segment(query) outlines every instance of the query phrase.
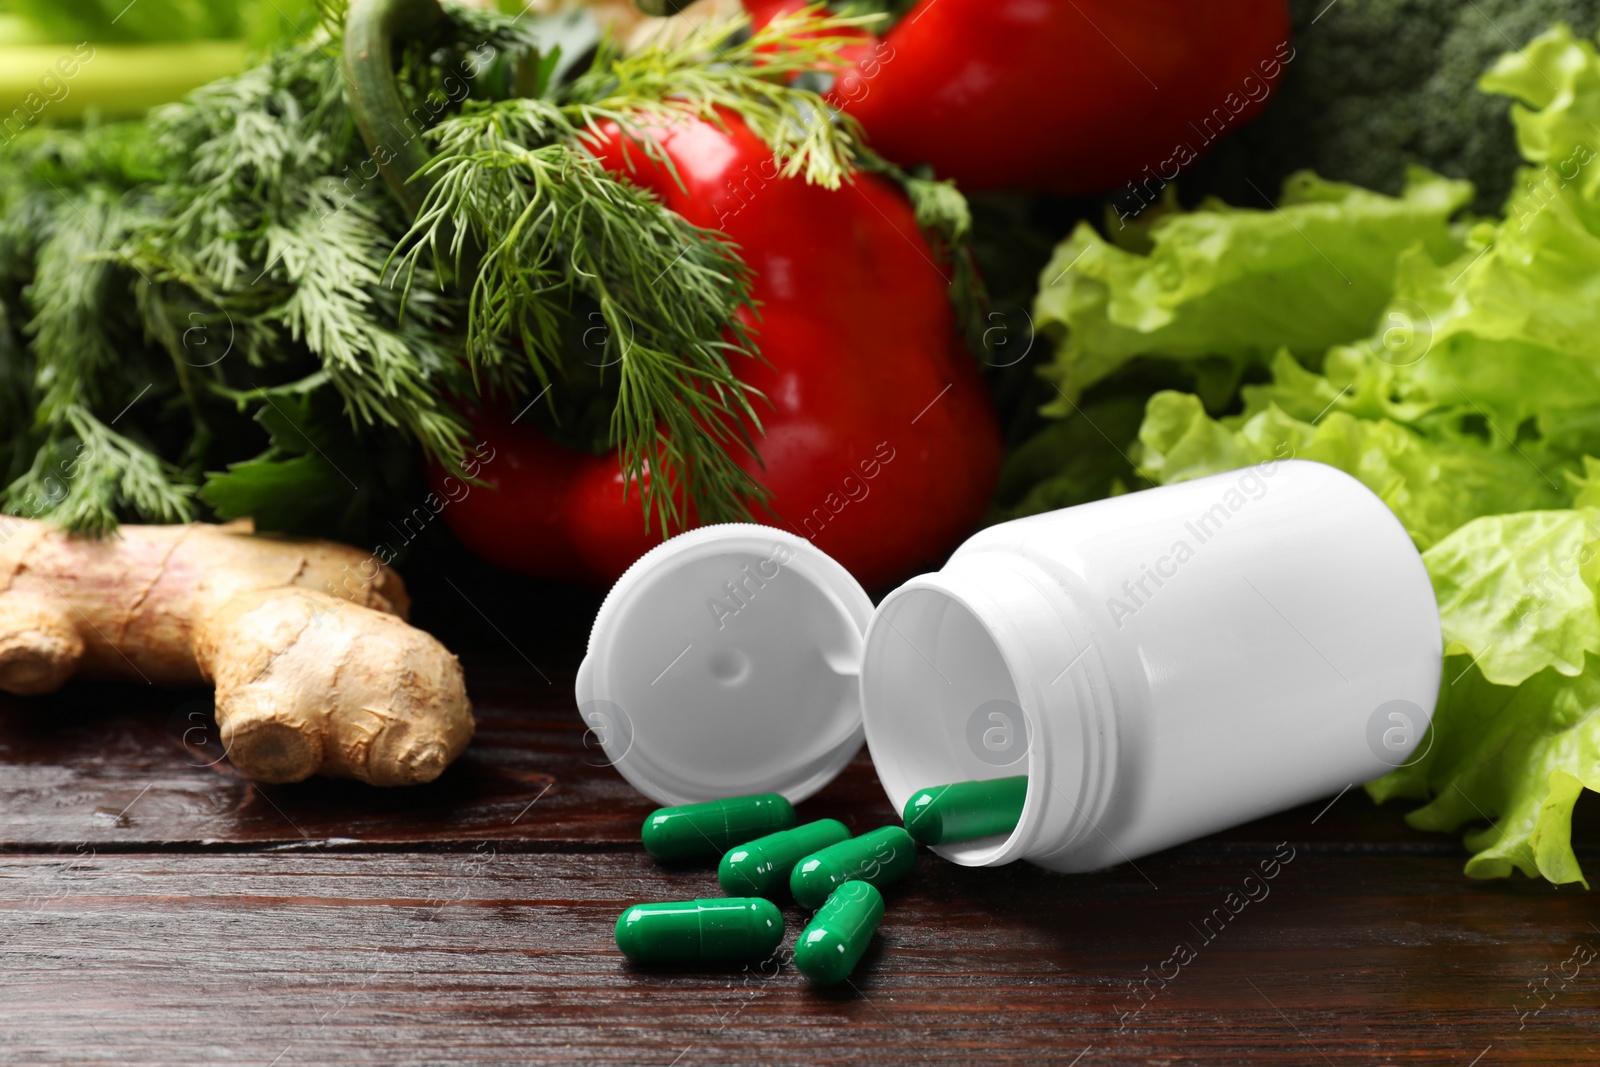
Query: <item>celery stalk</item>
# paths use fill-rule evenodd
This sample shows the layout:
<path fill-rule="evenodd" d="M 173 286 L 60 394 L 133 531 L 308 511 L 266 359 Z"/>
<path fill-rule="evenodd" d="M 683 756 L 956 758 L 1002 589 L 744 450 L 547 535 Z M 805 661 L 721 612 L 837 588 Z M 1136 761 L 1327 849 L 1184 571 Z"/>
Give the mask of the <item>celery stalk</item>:
<path fill-rule="evenodd" d="M 37 121 L 56 122 L 80 118 L 91 109 L 108 118 L 135 116 L 155 105 L 177 100 L 193 88 L 245 69 L 249 50 L 242 39 L 144 45 L 70 44 L 33 44 L 0 46 L 0 141 L 6 141 Z"/>

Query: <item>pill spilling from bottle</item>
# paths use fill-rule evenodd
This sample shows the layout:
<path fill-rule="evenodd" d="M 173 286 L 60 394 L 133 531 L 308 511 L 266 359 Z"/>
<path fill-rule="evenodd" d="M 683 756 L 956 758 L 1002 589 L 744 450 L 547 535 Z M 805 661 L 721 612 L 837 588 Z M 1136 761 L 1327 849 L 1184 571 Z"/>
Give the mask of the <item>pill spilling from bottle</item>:
<path fill-rule="evenodd" d="M 800 859 L 794 866 L 790 879 L 790 890 L 796 902 L 810 908 L 820 907 L 833 891 L 848 881 L 857 880 L 881 887 L 901 878 L 913 868 L 916 857 L 916 844 L 903 827 L 887 826 L 830 846 Z"/>
<path fill-rule="evenodd" d="M 863 743 L 910 841 L 959 866 L 996 867 L 1021 861 L 1059 872 L 1097 871 L 1324 796 L 1392 770 L 1426 735 L 1444 664 L 1438 601 L 1423 558 L 1384 500 L 1346 472 L 1281 454 L 1247 467 L 989 526 L 975 533 L 936 570 L 912 577 L 875 602 L 849 571 L 800 532 L 744 522 L 706 525 L 657 544 L 621 576 L 597 613 L 573 692 L 583 717 L 621 778 L 660 803 L 755 792 L 766 794 L 661 810 L 645 828 L 645 846 L 658 857 L 714 863 L 736 846 L 756 846 L 727 863 L 727 891 L 779 899 L 789 854 L 762 840 L 797 826 L 789 800 L 811 797 L 853 764 Z M 807 909 L 853 878 L 885 886 L 901 857 L 791 871 L 790 888 Z M 850 838 L 813 849 L 806 862 L 863 847 Z M 1390 732 L 1396 706 L 1414 729 Z M 1314 655 L 1298 620 L 1315 620 Z"/>
<path fill-rule="evenodd" d="M 824 819 L 762 837 L 743 845 L 736 846 L 724 854 L 718 869 L 718 882 L 728 894 L 747 894 L 774 899 L 789 892 L 791 872 L 800 860 L 820 850 L 849 839 L 851 835 L 843 823 L 832 819 Z"/>
<path fill-rule="evenodd" d="M 798 826 L 793 806 L 778 794 L 763 794 L 659 809 L 646 818 L 641 834 L 646 850 L 658 860 L 679 861 L 721 855 L 716 877 L 728 898 L 634 904 L 623 911 L 615 926 L 616 945 L 636 963 L 682 966 L 746 963 L 771 958 L 782 943 L 784 922 L 776 901 L 787 891 L 799 906 L 816 910 L 794 947 L 794 962 L 800 973 L 817 986 L 844 982 L 864 955 L 886 911 L 880 889 L 909 873 L 916 863 L 917 843 L 904 827 L 885 825 L 854 838 L 839 820 L 821 819 Z M 974 826 L 979 817 L 968 810 L 989 794 L 959 788 L 986 783 L 959 783 L 926 792 L 940 795 L 940 818 Z M 1001 787 L 1000 800 L 1007 803 L 1008 787 Z M 942 800 L 953 789 L 954 799 Z"/>
<path fill-rule="evenodd" d="M 816 986 L 842 983 L 859 963 L 885 913 L 881 888 L 907 875 L 915 865 L 918 843 L 939 846 L 1014 832 L 1026 801 L 1027 775 L 935 785 L 912 794 L 902 809 L 904 826 L 884 826 L 854 837 L 839 820 L 823 819 L 799 825 L 792 805 L 779 794 L 762 794 L 659 809 L 646 818 L 641 834 L 647 852 L 661 861 L 704 859 L 721 853 L 716 877 L 727 898 L 632 905 L 616 921 L 617 947 L 634 962 L 679 965 L 749 962 L 769 958 L 783 941 L 784 923 L 776 902 L 787 891 L 798 906 L 817 910 L 796 941 L 793 959 L 798 970 Z"/>
<path fill-rule="evenodd" d="M 719 857 L 733 846 L 760 836 L 794 827 L 798 820 L 790 802 L 778 794 L 761 794 L 658 809 L 645 819 L 641 836 L 646 851 L 657 860 L 678 861 Z"/>
<path fill-rule="evenodd" d="M 912 795 L 903 807 L 903 819 L 907 832 L 919 843 L 930 845 L 958 843 L 996 835 L 1013 833 L 1020 820 L 1027 791 L 1028 776 L 1022 775 L 987 780 L 960 782 L 920 790 Z"/>

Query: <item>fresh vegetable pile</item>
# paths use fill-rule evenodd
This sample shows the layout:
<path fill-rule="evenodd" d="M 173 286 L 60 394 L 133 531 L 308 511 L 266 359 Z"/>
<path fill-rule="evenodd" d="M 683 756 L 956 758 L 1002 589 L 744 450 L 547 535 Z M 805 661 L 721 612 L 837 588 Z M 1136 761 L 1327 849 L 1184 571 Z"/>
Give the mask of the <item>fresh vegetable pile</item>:
<path fill-rule="evenodd" d="M 979 521 L 1028 514 L 1292 454 L 1346 469 L 1385 499 L 1425 554 L 1445 623 L 1447 684 L 1420 756 L 1369 788 L 1376 798 L 1420 798 L 1415 826 L 1471 830 L 1469 874 L 1583 879 L 1569 840 L 1574 802 L 1600 781 L 1600 55 L 1564 25 L 1499 60 L 1468 97 L 1489 55 L 1561 17 L 1595 29 L 1591 0 L 1471 4 L 1494 34 L 1449 5 L 1256 1 L 1226 13 L 1168 4 L 748 0 L 749 24 L 695 25 L 628 53 L 585 15 L 510 16 L 423 0 L 328 3 L 310 36 L 137 121 L 111 123 L 69 85 L 7 129 L 0 181 L 0 510 L 88 535 L 110 534 L 120 521 L 253 518 L 263 529 L 365 539 L 383 566 L 439 515 L 484 557 L 529 574 L 605 582 L 663 536 L 700 523 L 752 518 L 797 530 L 876 586 L 934 559 Z M 277 12 L 146 1 L 126 26 L 97 0 L 57 5 L 13 3 L 42 32 L 108 43 L 263 40 L 258 23 L 296 22 L 303 4 Z M 1027 304 L 1040 341 L 1032 363 L 1005 347 Z M 1099 193 L 1108 201 L 985 193 L 972 212 L 959 189 Z M 1193 163 L 1189 187 L 1229 192 L 1184 210 L 1172 178 Z M 1031 286 L 1024 284 L 1065 224 L 1074 226 Z"/>
<path fill-rule="evenodd" d="M 1584 878 L 1570 845 L 1571 811 L 1582 789 L 1600 789 L 1600 466 L 1600 262 L 1600 58 L 1593 45 L 1560 26 L 1498 61 L 1482 81 L 1483 90 L 1512 98 L 1517 141 L 1524 160 L 1501 220 L 1475 222 L 1460 212 L 1474 195 L 1471 186 L 1414 169 L 1401 196 L 1392 198 L 1300 175 L 1288 181 L 1278 210 L 1238 210 L 1215 203 L 1161 218 L 1136 237 L 1141 247 L 1119 249 L 1082 225 L 1046 269 L 1036 315 L 1043 328 L 1066 335 L 1050 370 L 1068 423 L 1046 432 L 1056 438 L 1119 403 L 1116 376 L 1152 362 L 1190 375 L 1194 391 L 1161 391 L 1150 397 L 1130 455 L 1105 446 L 1035 486 L 1020 509 L 1043 508 L 1114 481 L 1170 483 L 1291 453 L 1346 469 L 1386 500 L 1423 551 L 1439 599 L 1446 643 L 1445 688 L 1421 756 L 1368 788 L 1374 797 L 1428 799 L 1407 818 L 1416 827 L 1447 831 L 1471 823 L 1469 875 L 1503 876 L 1513 868 L 1560 883 Z M 1240 376 L 1261 377 L 1238 390 L 1243 409 L 1223 417 Z"/>
<path fill-rule="evenodd" d="M 138 123 L 27 131 L 0 168 L 0 266 L 8 395 L 18 417 L 4 421 L 5 508 L 80 532 L 108 533 L 124 515 L 156 521 L 251 516 L 266 529 L 374 540 L 385 563 L 438 513 L 490 559 L 532 574 L 606 582 L 661 537 L 700 522 L 759 517 L 804 529 L 876 584 L 936 555 L 983 514 L 999 459 L 999 433 L 956 317 L 976 296 L 965 251 L 966 203 L 949 185 L 903 173 L 862 146 L 857 125 L 795 75 L 837 70 L 862 21 L 807 8 L 751 32 L 734 23 L 623 56 L 584 14 L 521 19 L 463 8 L 362 0 L 315 36 Z M 874 532 L 886 509 L 922 513 L 897 539 Z M 899 458 L 894 491 L 869 495 L 877 469 Z"/>

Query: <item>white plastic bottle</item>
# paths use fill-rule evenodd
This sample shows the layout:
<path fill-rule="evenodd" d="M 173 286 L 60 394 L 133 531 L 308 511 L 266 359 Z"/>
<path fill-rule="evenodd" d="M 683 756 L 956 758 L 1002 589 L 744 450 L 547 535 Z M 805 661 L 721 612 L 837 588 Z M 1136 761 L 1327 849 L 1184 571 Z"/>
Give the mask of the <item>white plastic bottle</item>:
<path fill-rule="evenodd" d="M 1426 728 L 1440 681 L 1442 642 L 1435 600 L 1421 558 L 1391 511 L 1358 481 L 1325 465 L 1289 459 L 1006 523 L 976 533 L 938 571 L 913 578 L 877 607 L 843 569 L 803 539 L 781 530 L 738 524 L 693 530 L 648 552 L 618 582 L 599 612 L 576 687 L 580 709 L 606 756 L 632 784 L 662 804 L 777 791 L 797 802 L 827 784 L 865 740 L 895 810 L 919 789 L 959 781 L 1028 775 L 1027 799 L 1014 833 L 934 849 L 957 864 L 992 865 L 1024 859 L 1064 872 L 1102 868 L 1370 780 L 1407 760 Z"/>
<path fill-rule="evenodd" d="M 1010 836 L 936 848 L 945 857 L 971 866 L 1022 859 L 1072 872 L 1108 866 L 1373 779 L 1410 756 L 1432 713 L 1440 678 L 1442 643 L 1435 597 L 1420 557 L 1391 511 L 1356 479 L 1325 465 L 1289 459 L 1019 520 L 984 530 L 965 543 L 940 571 L 911 580 L 882 601 L 867 633 L 861 678 L 866 735 L 882 782 L 896 806 L 927 785 L 1027 773 L 1030 785 L 1020 823 Z"/>

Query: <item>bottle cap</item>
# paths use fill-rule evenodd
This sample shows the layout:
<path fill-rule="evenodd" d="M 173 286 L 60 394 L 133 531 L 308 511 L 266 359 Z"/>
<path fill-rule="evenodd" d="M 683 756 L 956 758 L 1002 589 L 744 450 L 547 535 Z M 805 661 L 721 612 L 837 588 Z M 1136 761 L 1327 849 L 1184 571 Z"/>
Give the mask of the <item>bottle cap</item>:
<path fill-rule="evenodd" d="M 778 793 L 797 803 L 834 778 L 858 751 L 864 739 L 858 680 L 865 630 L 874 610 L 870 598 L 848 571 L 805 539 L 783 530 L 749 523 L 706 526 L 672 538 L 642 556 L 619 578 L 598 612 L 576 683 L 577 705 L 605 757 L 635 788 L 661 805 L 675 805 L 757 793 Z"/>

